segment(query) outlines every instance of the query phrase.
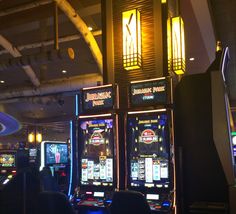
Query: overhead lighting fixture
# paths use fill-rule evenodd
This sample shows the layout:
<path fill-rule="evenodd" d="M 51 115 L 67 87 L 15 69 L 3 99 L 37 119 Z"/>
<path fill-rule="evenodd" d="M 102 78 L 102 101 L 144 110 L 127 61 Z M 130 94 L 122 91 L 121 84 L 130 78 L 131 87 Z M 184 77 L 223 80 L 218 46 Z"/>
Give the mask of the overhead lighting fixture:
<path fill-rule="evenodd" d="M 6 82 L 3 80 L 1 80 L 0 83 L 3 84 Z"/>
<path fill-rule="evenodd" d="M 195 59 L 196 58 L 192 57 L 188 59 L 191 61 L 194 61 Z"/>
<path fill-rule="evenodd" d="M 41 143 L 42 141 L 42 134 L 38 129 L 37 131 L 35 126 L 34 130 L 30 131 L 28 134 L 28 142 L 31 143 L 35 144 L 36 145 L 37 143 Z"/>
<path fill-rule="evenodd" d="M 66 70 L 62 70 L 62 73 L 65 74 L 68 72 Z"/>
<path fill-rule="evenodd" d="M 90 25 L 88 28 L 89 31 L 92 31 L 93 29 Z"/>
<path fill-rule="evenodd" d="M 36 135 L 36 142 L 41 143 L 42 141 L 42 133 L 38 132 Z"/>
<path fill-rule="evenodd" d="M 178 75 L 181 75 L 185 73 L 185 46 L 184 27 L 184 23 L 181 17 L 177 16 L 170 19 L 167 24 L 168 30 L 167 41 L 168 39 L 168 67 L 169 71 L 172 71 Z"/>
<path fill-rule="evenodd" d="M 122 13 L 122 26 L 123 46 L 123 65 L 125 70 L 132 70 L 141 68 L 142 57 L 141 56 L 141 28 L 140 13 L 137 9 L 133 9 L 133 10 L 126 11 Z"/>

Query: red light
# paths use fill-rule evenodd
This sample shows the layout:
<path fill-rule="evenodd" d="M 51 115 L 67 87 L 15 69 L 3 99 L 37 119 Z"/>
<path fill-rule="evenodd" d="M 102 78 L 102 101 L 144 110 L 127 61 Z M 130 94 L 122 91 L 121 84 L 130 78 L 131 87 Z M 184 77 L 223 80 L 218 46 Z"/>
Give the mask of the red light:
<path fill-rule="evenodd" d="M 65 171 L 64 173 L 63 171 L 61 174 L 62 177 L 65 177 L 66 175 Z"/>

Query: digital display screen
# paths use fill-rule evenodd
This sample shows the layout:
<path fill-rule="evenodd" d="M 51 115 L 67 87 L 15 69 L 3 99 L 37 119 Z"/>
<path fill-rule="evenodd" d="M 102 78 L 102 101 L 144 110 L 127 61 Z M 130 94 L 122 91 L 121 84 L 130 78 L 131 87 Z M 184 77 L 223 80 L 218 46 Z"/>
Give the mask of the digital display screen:
<path fill-rule="evenodd" d="M 231 132 L 232 139 L 233 149 L 233 156 L 236 157 L 236 132 Z"/>
<path fill-rule="evenodd" d="M 159 195 L 157 194 L 147 194 L 146 197 L 147 200 L 159 200 Z"/>
<path fill-rule="evenodd" d="M 80 137 L 79 144 L 82 148 L 81 159 L 81 163 L 80 181 L 82 185 L 110 186 L 114 185 L 113 184 L 113 158 L 114 144 L 113 123 L 113 119 L 92 119 L 88 120 L 80 120 Z"/>
<path fill-rule="evenodd" d="M 46 163 L 44 164 L 48 165 L 59 164 L 64 164 L 68 163 L 68 145 L 63 143 L 46 143 L 45 146 L 45 152 L 46 150 L 45 157 Z"/>
<path fill-rule="evenodd" d="M 107 86 L 109 87 L 99 87 L 91 89 L 87 89 L 82 91 L 82 105 L 83 111 L 87 111 L 92 110 L 92 111 L 104 109 L 112 109 L 113 107 L 114 102 L 113 87 L 111 86 Z"/>
<path fill-rule="evenodd" d="M 16 158 L 15 154 L 0 154 L 0 167 L 16 167 Z"/>
<path fill-rule="evenodd" d="M 94 195 L 92 196 L 97 197 L 104 197 L 104 192 L 94 192 Z"/>
<path fill-rule="evenodd" d="M 37 155 L 37 149 L 35 148 L 30 148 L 29 151 L 29 157 L 36 157 Z"/>
<path fill-rule="evenodd" d="M 135 83 L 131 83 L 130 88 L 130 102 L 131 106 L 147 106 L 160 104 L 164 105 L 169 103 L 169 89 L 168 91 L 169 84 L 168 80 L 166 78 L 164 79 L 158 79 L 151 81 L 146 81 Z"/>
<path fill-rule="evenodd" d="M 128 119 L 127 142 L 127 147 L 129 163 L 128 170 L 129 168 L 129 185 L 135 187 L 145 187 L 150 188 L 154 187 L 161 188 L 165 188 L 169 186 L 169 157 L 170 159 L 169 133 L 168 116 L 166 111 L 164 112 L 159 112 L 151 115 L 139 114 L 133 115 L 129 115 Z"/>

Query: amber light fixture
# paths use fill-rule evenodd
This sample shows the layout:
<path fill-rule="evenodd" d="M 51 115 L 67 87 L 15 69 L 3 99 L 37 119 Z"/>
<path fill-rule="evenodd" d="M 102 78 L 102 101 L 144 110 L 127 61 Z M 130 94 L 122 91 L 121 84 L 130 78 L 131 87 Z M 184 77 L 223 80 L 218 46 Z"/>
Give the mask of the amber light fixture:
<path fill-rule="evenodd" d="M 168 44 L 168 67 L 169 71 L 173 71 L 174 72 L 178 75 L 180 75 L 184 74 L 186 69 L 185 58 L 185 46 L 184 27 L 184 23 L 181 17 L 177 16 L 172 18 L 168 20 L 167 26 L 167 30 L 168 36 L 167 34 Z"/>
<path fill-rule="evenodd" d="M 38 131 L 35 129 L 34 131 L 30 131 L 28 134 L 28 142 L 31 143 L 38 144 L 36 143 L 41 143 L 42 141 L 42 133 Z"/>
<path fill-rule="evenodd" d="M 123 66 L 125 70 L 132 70 L 141 68 L 142 61 L 141 52 L 141 28 L 140 17 L 140 13 L 137 9 L 133 9 L 133 10 L 126 11 L 122 13 L 122 26 L 123 46 Z"/>

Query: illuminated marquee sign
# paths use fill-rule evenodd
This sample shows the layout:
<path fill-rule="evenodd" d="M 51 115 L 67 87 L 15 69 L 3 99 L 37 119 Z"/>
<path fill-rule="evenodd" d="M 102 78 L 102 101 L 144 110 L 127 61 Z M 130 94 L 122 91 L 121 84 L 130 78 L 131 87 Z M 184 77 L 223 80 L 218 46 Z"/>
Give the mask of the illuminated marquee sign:
<path fill-rule="evenodd" d="M 82 92 L 82 105 L 83 111 L 86 111 L 93 110 L 93 111 L 105 109 L 112 109 L 114 105 L 114 93 L 112 85 L 108 85 L 110 86 L 104 86 L 93 88 L 83 89 Z"/>
<path fill-rule="evenodd" d="M 169 92 L 170 83 L 167 78 L 159 78 L 161 79 L 156 79 L 148 81 L 131 82 L 130 91 L 130 102 L 131 106 L 142 106 L 162 104 L 162 105 L 170 103 L 170 99 Z"/>

